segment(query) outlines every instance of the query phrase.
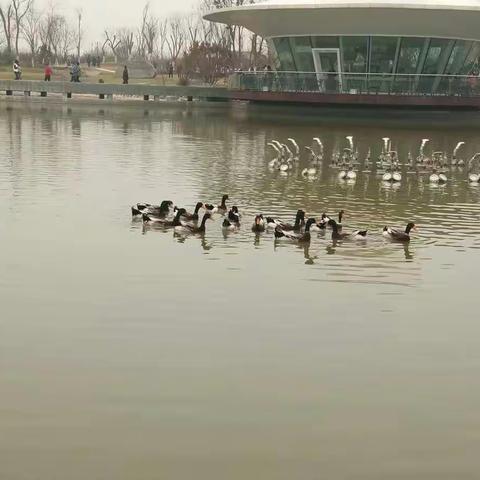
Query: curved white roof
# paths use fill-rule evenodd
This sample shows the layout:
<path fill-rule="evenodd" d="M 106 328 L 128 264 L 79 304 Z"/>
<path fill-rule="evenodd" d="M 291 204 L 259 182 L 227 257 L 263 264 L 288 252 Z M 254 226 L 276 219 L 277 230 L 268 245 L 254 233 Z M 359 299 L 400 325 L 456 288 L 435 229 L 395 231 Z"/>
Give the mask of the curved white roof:
<path fill-rule="evenodd" d="M 205 15 L 205 19 L 228 24 L 240 25 L 265 37 L 309 35 L 383 35 L 451 38 L 480 40 L 480 0 L 304 0 L 270 0 L 265 2 L 238 7 L 215 10 Z"/>

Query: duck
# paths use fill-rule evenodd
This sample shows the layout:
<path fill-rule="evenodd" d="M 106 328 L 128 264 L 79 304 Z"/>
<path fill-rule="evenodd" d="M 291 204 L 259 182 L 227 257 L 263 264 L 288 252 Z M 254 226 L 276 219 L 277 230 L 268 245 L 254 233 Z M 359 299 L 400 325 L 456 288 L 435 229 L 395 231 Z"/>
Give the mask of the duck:
<path fill-rule="evenodd" d="M 211 219 L 211 214 L 207 212 L 204 214 L 200 225 L 196 225 L 186 224 L 175 225 L 174 228 L 175 232 L 191 234 L 204 233 L 206 229 L 206 224 L 207 220 Z"/>
<path fill-rule="evenodd" d="M 330 219 L 326 213 L 322 213 L 320 222 L 317 223 L 318 228 L 321 230 L 325 230 L 327 226 L 328 220 Z"/>
<path fill-rule="evenodd" d="M 252 231 L 255 232 L 264 232 L 265 230 L 265 222 L 264 218 L 262 214 L 260 214 L 255 216 L 254 222 L 252 226 Z"/>
<path fill-rule="evenodd" d="M 199 213 L 198 213 L 201 208 L 204 208 L 204 204 L 201 202 L 197 202 L 196 206 L 195 207 L 194 213 L 187 212 L 187 211 L 182 215 L 182 219 L 189 221 L 198 221 L 199 217 Z M 179 209 L 175 205 L 174 209 L 174 213 L 175 212 Z"/>
<path fill-rule="evenodd" d="M 392 240 L 404 242 L 410 242 L 410 233 L 412 230 L 416 230 L 416 226 L 413 222 L 409 222 L 404 231 L 398 229 L 392 228 L 385 226 L 383 230 L 383 236 L 391 239 Z"/>
<path fill-rule="evenodd" d="M 221 215 L 225 215 L 227 212 L 226 199 L 227 201 L 230 197 L 226 194 L 225 193 L 222 197 L 221 204 L 215 207 L 214 205 L 210 204 L 205 204 L 205 208 L 208 213 L 213 214 L 217 213 Z"/>
<path fill-rule="evenodd" d="M 273 221 L 276 222 L 276 227 L 280 227 L 282 230 L 287 231 L 293 231 L 297 232 L 301 230 L 301 229 L 305 223 L 305 212 L 301 209 L 297 211 L 294 224 L 284 223 L 277 220 Z"/>
<path fill-rule="evenodd" d="M 480 180 L 480 175 L 476 173 L 470 173 L 468 177 L 469 181 L 472 183 L 478 183 Z"/>
<path fill-rule="evenodd" d="M 297 233 L 283 230 L 280 226 L 277 226 L 275 230 L 275 239 L 281 238 L 285 238 L 301 243 L 309 243 L 311 239 L 310 229 L 312 225 L 316 224 L 315 218 L 309 218 L 306 223 L 305 227 L 305 231 L 302 233 Z"/>
<path fill-rule="evenodd" d="M 173 206 L 173 202 L 169 200 L 163 200 L 160 205 L 154 205 L 146 203 L 138 203 L 131 207 L 132 216 L 139 216 L 143 214 L 143 213 L 150 214 L 157 217 L 166 217 Z"/>
<path fill-rule="evenodd" d="M 233 223 L 239 226 L 240 222 L 240 216 L 239 211 L 237 206 L 232 206 L 228 213 L 228 217 L 227 218 L 230 223 Z"/>
<path fill-rule="evenodd" d="M 227 231 L 232 230 L 230 231 L 236 230 L 238 229 L 240 225 L 238 223 L 232 222 L 226 218 L 225 218 L 222 224 L 222 230 Z"/>
<path fill-rule="evenodd" d="M 332 227 L 332 240 L 356 239 L 360 240 L 364 240 L 367 236 L 368 230 L 358 230 L 351 233 L 344 233 L 339 231 L 338 225 L 336 221 L 332 219 L 328 220 L 328 225 Z"/>
<path fill-rule="evenodd" d="M 158 223 L 165 227 L 173 227 L 181 225 L 180 218 L 187 211 L 183 208 L 179 208 L 181 209 L 177 209 L 176 214 L 173 220 L 166 220 L 165 217 L 160 217 L 154 216 L 150 214 L 144 213 L 142 214 L 143 222 L 146 223 Z"/>

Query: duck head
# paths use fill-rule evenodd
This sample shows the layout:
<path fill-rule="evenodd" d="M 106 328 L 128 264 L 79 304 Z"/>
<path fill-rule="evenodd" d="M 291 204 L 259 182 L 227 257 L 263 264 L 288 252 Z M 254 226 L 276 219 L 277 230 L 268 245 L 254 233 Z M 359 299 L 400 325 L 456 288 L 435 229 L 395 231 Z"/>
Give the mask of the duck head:
<path fill-rule="evenodd" d="M 197 202 L 195 209 L 195 213 L 198 214 L 198 211 L 205 206 L 204 205 L 202 202 Z"/>
<path fill-rule="evenodd" d="M 316 223 L 316 219 L 314 218 L 309 218 L 306 223 L 305 230 L 306 232 L 310 231 L 311 226 Z"/>
<path fill-rule="evenodd" d="M 161 202 L 160 208 L 163 212 L 164 211 L 168 210 L 173 207 L 173 202 L 169 200 L 165 200 Z"/>
<path fill-rule="evenodd" d="M 417 231 L 417 226 L 412 222 L 411 222 L 407 224 L 406 228 L 405 233 L 409 234 L 411 230 Z"/>
<path fill-rule="evenodd" d="M 256 215 L 255 220 L 254 222 L 256 226 L 260 226 L 264 224 L 264 219 L 263 215 L 259 214 L 261 215 Z"/>
<path fill-rule="evenodd" d="M 304 211 L 300 209 L 300 210 L 297 211 L 296 218 L 296 223 L 302 223 L 302 225 L 305 221 L 305 211 Z"/>

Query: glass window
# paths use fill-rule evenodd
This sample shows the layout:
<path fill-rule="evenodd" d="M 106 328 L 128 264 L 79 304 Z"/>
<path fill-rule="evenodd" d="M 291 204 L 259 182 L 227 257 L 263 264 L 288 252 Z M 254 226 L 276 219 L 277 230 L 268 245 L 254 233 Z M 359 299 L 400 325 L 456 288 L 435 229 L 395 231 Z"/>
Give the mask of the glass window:
<path fill-rule="evenodd" d="M 470 51 L 460 72 L 460 73 L 464 75 L 468 75 L 472 74 L 477 75 L 479 74 L 479 68 L 480 46 L 480 42 L 474 42 L 474 43 Z"/>
<path fill-rule="evenodd" d="M 348 37 L 346 36 L 342 38 L 343 70 L 350 73 L 364 73 L 367 71 L 368 49 L 368 37 Z"/>
<path fill-rule="evenodd" d="M 403 74 L 413 74 L 417 72 L 418 63 L 425 43 L 425 38 L 402 38 L 400 46 L 400 50 L 397 69 L 396 73 Z"/>
<path fill-rule="evenodd" d="M 295 71 L 296 69 L 295 63 L 292 54 L 290 47 L 290 43 L 288 38 L 274 38 L 273 40 L 277 54 L 280 64 L 280 69 L 283 71 Z"/>
<path fill-rule="evenodd" d="M 311 38 L 313 48 L 339 48 L 339 41 L 338 37 L 334 36 L 333 37 L 327 36 L 316 36 Z"/>
<path fill-rule="evenodd" d="M 454 75 L 459 73 L 465 62 L 465 60 L 471 48 L 473 42 L 469 41 L 459 41 L 461 40 L 455 42 L 455 45 L 448 61 L 445 73 L 450 75 Z"/>
<path fill-rule="evenodd" d="M 443 67 L 441 66 L 445 65 L 446 57 L 449 52 L 449 47 L 450 41 L 445 39 L 431 39 L 427 55 L 425 61 L 422 73 L 425 74 L 439 74 L 443 73 Z"/>
<path fill-rule="evenodd" d="M 311 42 L 310 37 L 291 37 L 290 40 L 292 53 L 293 53 L 296 66 L 298 71 L 307 72 L 311 72 L 315 71 L 313 59 Z"/>
<path fill-rule="evenodd" d="M 392 73 L 394 64 L 398 40 L 397 37 L 371 37 L 371 47 L 370 70 L 371 73 Z"/>

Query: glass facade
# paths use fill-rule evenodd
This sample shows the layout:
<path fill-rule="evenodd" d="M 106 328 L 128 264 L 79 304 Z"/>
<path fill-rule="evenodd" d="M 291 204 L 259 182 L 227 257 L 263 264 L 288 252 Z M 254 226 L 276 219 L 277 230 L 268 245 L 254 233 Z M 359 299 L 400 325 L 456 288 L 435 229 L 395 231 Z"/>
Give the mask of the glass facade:
<path fill-rule="evenodd" d="M 325 49 L 338 49 L 342 73 L 412 74 L 449 75 L 467 75 L 479 72 L 480 42 L 432 38 L 410 37 L 364 36 L 314 36 L 310 37 L 286 37 L 273 39 L 279 62 L 279 70 L 283 71 L 312 72 L 318 71 L 321 63 L 315 59 L 317 54 Z"/>

